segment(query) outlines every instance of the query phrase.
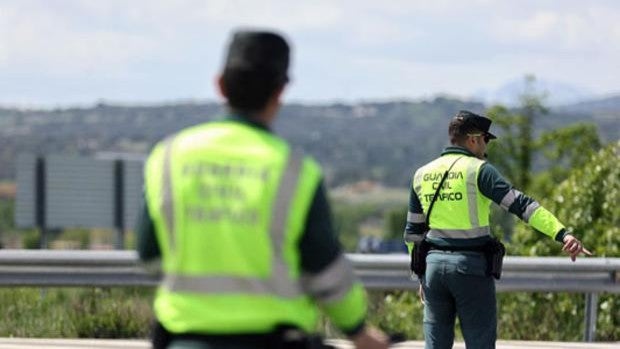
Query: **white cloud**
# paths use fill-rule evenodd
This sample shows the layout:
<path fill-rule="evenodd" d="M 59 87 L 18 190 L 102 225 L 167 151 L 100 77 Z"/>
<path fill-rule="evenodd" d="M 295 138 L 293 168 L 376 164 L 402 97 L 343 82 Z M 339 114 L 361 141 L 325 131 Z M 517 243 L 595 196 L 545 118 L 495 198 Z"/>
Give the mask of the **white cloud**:
<path fill-rule="evenodd" d="M 512 20 L 506 21 L 503 34 L 520 39 L 531 40 L 547 39 L 550 34 L 556 30 L 561 30 L 558 28 L 559 16 L 558 14 L 547 12 L 539 12 L 524 21 Z"/>
<path fill-rule="evenodd" d="M 499 17 L 492 22 L 492 36 L 507 44 L 526 45 L 533 48 L 543 48 L 548 51 L 556 49 L 575 51 L 586 51 L 597 50 L 601 53 L 620 46 L 620 37 L 617 33 L 620 26 L 617 20 L 620 16 L 619 8 L 597 7 L 595 3 L 583 3 L 583 7 L 570 7 L 566 8 L 558 7 L 552 9 L 536 10 L 522 15 Z"/>
<path fill-rule="evenodd" d="M 78 29 L 74 20 L 69 16 L 61 15 L 55 10 L 44 7 L 17 6 L 13 7 L 3 6 L 0 15 L 0 40 L 2 44 L 2 58 L 0 66 L 7 70 L 41 71 L 51 75 L 78 75 L 99 71 L 108 74 L 126 73 L 129 65 L 154 52 L 156 48 L 156 43 L 153 38 L 138 34 L 129 33 L 110 28 L 87 28 L 83 30 Z"/>

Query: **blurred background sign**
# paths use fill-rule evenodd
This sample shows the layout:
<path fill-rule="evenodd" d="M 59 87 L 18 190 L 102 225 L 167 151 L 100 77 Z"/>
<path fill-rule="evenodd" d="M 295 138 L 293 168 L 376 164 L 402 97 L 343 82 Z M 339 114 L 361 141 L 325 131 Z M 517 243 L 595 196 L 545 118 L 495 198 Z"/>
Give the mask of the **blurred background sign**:
<path fill-rule="evenodd" d="M 142 176 L 143 160 L 139 158 L 124 158 L 122 154 L 107 154 L 94 158 L 51 155 L 40 157 L 28 154 L 19 156 L 17 164 L 17 185 L 15 219 L 18 228 L 40 228 L 43 236 L 46 230 L 78 227 L 85 228 L 112 228 L 118 230 L 117 248 L 122 248 L 123 234 L 128 224 L 132 225 L 137 218 L 142 190 Z"/>

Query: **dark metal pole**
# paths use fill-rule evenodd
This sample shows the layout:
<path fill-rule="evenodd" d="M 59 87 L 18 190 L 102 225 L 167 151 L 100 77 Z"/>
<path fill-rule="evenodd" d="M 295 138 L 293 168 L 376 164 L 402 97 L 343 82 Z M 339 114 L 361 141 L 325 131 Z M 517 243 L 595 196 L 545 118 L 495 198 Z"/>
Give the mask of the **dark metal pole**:
<path fill-rule="evenodd" d="M 46 249 L 48 243 L 47 238 L 46 215 L 46 174 L 45 157 L 37 157 L 35 168 L 35 222 L 40 232 L 40 236 L 39 245 L 40 249 Z"/>
<path fill-rule="evenodd" d="M 114 161 L 114 217 L 115 227 L 117 231 L 116 249 L 124 249 L 124 234 L 125 228 L 124 211 L 124 161 L 119 159 Z"/>

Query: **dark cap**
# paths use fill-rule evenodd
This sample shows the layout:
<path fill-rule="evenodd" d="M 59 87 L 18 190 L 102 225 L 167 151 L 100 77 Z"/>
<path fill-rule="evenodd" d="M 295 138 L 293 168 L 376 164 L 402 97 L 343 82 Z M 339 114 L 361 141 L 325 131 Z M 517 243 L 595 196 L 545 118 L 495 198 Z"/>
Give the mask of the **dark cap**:
<path fill-rule="evenodd" d="M 224 66 L 224 70 L 239 70 L 251 72 L 259 72 L 267 74 L 271 74 L 276 77 L 280 77 L 284 80 L 288 79 L 287 71 L 289 64 L 289 55 L 290 51 L 289 46 L 283 37 L 273 32 L 244 30 L 235 32 L 230 43 Z"/>
<path fill-rule="evenodd" d="M 488 135 L 489 139 L 496 139 L 497 137 L 491 133 L 489 131 L 492 121 L 492 120 L 486 117 L 464 110 L 460 110 L 455 117 L 456 120 L 460 122 L 460 133 L 465 134 L 476 131 L 481 132 Z"/>

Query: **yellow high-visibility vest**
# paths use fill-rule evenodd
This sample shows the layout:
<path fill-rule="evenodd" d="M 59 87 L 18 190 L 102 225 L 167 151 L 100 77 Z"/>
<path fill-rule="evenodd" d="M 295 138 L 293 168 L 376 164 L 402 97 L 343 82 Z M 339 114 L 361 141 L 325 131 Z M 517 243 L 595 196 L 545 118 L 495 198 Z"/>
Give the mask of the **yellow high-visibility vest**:
<path fill-rule="evenodd" d="M 445 172 L 454 163 L 445 180 L 434 204 L 430 217 L 429 224 L 430 230 L 427 237 L 432 238 L 477 238 L 490 235 L 489 222 L 489 216 L 491 200 L 481 194 L 479 190 L 477 181 L 480 168 L 484 161 L 471 156 L 465 156 L 461 154 L 446 154 L 422 167 L 415 172 L 412 184 L 425 213 L 427 213 L 432 200 Z"/>
<path fill-rule="evenodd" d="M 320 167 L 310 158 L 292 150 L 285 141 L 266 131 L 232 120 L 196 125 L 159 143 L 148 158 L 145 168 L 145 186 L 147 203 L 162 254 L 163 281 L 156 294 L 154 309 L 157 318 L 168 331 L 175 333 L 204 333 L 213 334 L 268 333 L 278 324 L 294 325 L 309 332 L 315 330 L 318 314 L 316 304 L 303 289 L 301 281 L 299 243 L 311 203 L 321 179 Z M 366 306 L 361 287 L 354 287 L 336 303 L 346 305 L 338 307 L 337 325 L 346 327 L 363 318 Z"/>

